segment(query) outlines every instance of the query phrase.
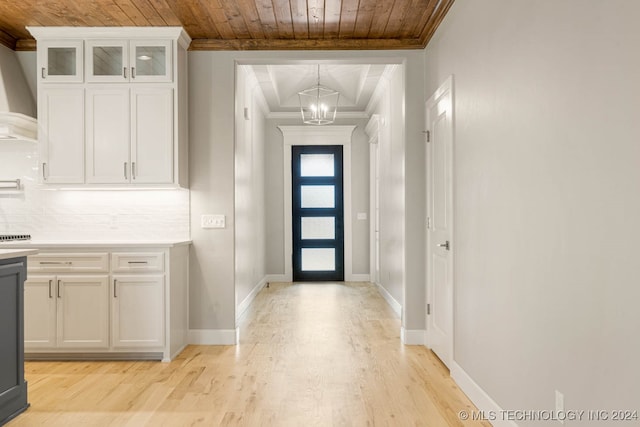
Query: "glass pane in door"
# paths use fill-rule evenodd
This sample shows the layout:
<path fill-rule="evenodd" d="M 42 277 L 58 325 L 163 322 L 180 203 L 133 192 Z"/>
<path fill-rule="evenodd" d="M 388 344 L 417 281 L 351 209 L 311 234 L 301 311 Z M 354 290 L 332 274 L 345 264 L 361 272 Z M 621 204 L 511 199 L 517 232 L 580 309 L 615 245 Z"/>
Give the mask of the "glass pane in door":
<path fill-rule="evenodd" d="M 47 54 L 47 74 L 54 76 L 71 76 L 76 74 L 76 48 L 72 47 L 49 47 Z"/>
<path fill-rule="evenodd" d="M 300 185 L 301 197 L 301 208 L 335 208 L 335 187 L 332 185 Z"/>
<path fill-rule="evenodd" d="M 123 48 L 120 46 L 96 46 L 92 48 L 93 62 L 93 76 L 118 76 L 123 74 Z"/>
<path fill-rule="evenodd" d="M 300 175 L 303 177 L 333 177 L 335 173 L 334 170 L 334 154 L 300 154 Z"/>
<path fill-rule="evenodd" d="M 301 217 L 301 237 L 303 240 L 312 239 L 335 239 L 335 217 Z"/>
<path fill-rule="evenodd" d="M 301 271 L 332 271 L 336 269 L 335 256 L 335 248 L 302 248 L 301 261 Z"/>
<path fill-rule="evenodd" d="M 135 56 L 135 71 L 137 76 L 163 76 L 167 74 L 166 65 L 167 64 L 166 57 L 166 46 L 136 46 Z"/>

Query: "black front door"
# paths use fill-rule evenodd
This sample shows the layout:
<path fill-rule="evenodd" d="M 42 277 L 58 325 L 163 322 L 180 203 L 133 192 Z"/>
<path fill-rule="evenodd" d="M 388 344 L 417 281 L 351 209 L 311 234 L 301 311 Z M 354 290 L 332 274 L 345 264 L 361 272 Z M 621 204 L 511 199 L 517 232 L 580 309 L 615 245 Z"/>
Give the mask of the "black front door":
<path fill-rule="evenodd" d="M 342 159 L 342 146 L 292 146 L 292 195 L 293 281 L 344 281 L 344 276 L 343 164 Z"/>

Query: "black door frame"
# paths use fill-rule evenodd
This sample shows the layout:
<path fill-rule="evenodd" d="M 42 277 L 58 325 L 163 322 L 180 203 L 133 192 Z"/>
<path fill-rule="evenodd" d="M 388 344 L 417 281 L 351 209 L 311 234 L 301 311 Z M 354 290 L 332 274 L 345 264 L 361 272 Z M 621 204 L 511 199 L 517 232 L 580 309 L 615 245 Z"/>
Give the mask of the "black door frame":
<path fill-rule="evenodd" d="M 293 242 L 292 269 L 294 281 L 344 281 L 344 194 L 343 163 L 343 145 L 311 145 L 297 146 L 291 146 L 292 152 L 292 231 Z M 300 177 L 300 158 L 301 154 L 334 154 L 334 177 Z M 301 271 L 302 248 L 335 248 L 336 260 L 334 271 Z M 335 191 L 334 208 L 301 208 L 301 192 L 300 187 L 303 185 L 335 185 Z M 331 216 L 335 218 L 335 239 L 310 239 L 302 240 L 301 235 L 301 218 Z"/>

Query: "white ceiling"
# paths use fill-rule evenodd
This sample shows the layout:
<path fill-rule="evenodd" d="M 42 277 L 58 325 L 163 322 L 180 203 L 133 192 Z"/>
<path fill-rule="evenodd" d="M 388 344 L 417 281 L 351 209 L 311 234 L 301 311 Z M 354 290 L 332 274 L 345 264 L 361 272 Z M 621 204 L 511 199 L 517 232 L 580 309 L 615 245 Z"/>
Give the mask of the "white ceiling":
<path fill-rule="evenodd" d="M 299 107 L 298 92 L 316 85 L 318 77 L 318 64 L 307 64 L 251 65 L 271 112 L 296 112 Z M 388 64 L 330 64 L 322 63 L 320 67 L 320 84 L 324 86 L 340 92 L 338 115 L 341 111 L 348 112 L 364 112 Z"/>

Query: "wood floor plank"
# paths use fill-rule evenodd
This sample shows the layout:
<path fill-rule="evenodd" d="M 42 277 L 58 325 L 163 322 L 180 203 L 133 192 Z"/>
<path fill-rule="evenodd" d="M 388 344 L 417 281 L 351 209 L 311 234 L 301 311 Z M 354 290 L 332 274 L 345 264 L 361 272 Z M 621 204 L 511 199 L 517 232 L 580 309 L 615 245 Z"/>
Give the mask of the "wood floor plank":
<path fill-rule="evenodd" d="M 240 344 L 236 346 L 189 346 L 171 363 L 141 361 L 85 362 L 59 362 L 37 361 L 26 363 L 26 370 L 31 408 L 10 423 L 9 427 L 34 426 L 74 426 L 79 425 L 112 427 L 165 426 L 415 426 L 489 426 L 485 423 L 458 420 L 459 410 L 470 410 L 474 407 L 450 378 L 447 370 L 429 350 L 420 346 L 405 346 L 400 343 L 400 321 L 372 284 L 364 283 L 292 284 L 274 283 L 261 291 L 240 321 Z"/>

